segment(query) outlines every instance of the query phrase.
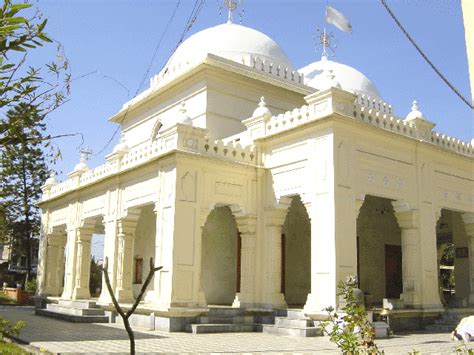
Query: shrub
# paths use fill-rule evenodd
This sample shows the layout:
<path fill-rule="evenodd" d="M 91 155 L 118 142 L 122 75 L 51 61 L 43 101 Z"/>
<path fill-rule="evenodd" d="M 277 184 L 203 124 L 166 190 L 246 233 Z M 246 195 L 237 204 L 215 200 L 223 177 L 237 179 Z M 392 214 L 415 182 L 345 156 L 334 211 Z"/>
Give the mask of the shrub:
<path fill-rule="evenodd" d="M 34 293 L 36 292 L 37 282 L 36 278 L 31 278 L 26 282 L 25 289 L 26 291 Z"/>
<path fill-rule="evenodd" d="M 357 279 L 351 275 L 346 281 L 338 283 L 338 296 L 342 296 L 346 303 L 337 311 L 331 307 L 326 308 L 328 315 L 328 320 L 321 323 L 323 333 L 329 335 L 331 342 L 335 343 L 344 354 L 378 354 L 380 353 L 374 341 L 375 335 L 375 331 L 371 323 L 367 318 L 367 313 L 363 304 L 358 303 L 353 290 L 357 287 Z"/>

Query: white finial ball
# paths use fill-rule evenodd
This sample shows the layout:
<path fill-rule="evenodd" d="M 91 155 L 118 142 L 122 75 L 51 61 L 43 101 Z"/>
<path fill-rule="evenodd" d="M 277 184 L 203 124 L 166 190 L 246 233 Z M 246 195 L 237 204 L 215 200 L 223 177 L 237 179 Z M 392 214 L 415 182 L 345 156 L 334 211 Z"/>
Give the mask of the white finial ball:
<path fill-rule="evenodd" d="M 126 143 L 125 136 L 122 131 L 119 143 L 114 147 L 113 152 L 114 153 L 124 153 L 128 152 L 129 148 L 127 144 Z"/>
<path fill-rule="evenodd" d="M 423 114 L 420 110 L 419 112 L 418 103 L 415 99 L 412 103 L 411 112 L 407 115 L 406 119 L 411 120 L 412 120 L 416 118 L 423 118 Z"/>
<path fill-rule="evenodd" d="M 74 171 L 78 171 L 83 172 L 89 170 L 89 166 L 88 168 L 86 161 L 87 161 L 86 153 L 82 152 L 80 154 L 80 162 L 75 166 Z"/>
<path fill-rule="evenodd" d="M 265 99 L 264 96 L 262 96 L 258 105 L 258 107 L 253 113 L 253 117 L 266 116 L 272 116 L 272 112 L 270 110 L 266 105 Z"/>
<path fill-rule="evenodd" d="M 58 182 L 57 181 L 55 177 L 56 175 L 54 171 L 52 173 L 51 171 L 50 177 L 45 181 L 45 185 L 49 186 L 54 185 Z"/>

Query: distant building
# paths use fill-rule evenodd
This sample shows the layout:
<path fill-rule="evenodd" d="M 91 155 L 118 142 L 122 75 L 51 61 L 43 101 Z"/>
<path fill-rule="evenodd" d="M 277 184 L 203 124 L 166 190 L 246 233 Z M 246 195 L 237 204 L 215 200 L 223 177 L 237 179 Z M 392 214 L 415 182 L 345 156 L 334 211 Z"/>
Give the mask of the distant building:
<path fill-rule="evenodd" d="M 250 309 L 277 309 L 297 306 L 310 316 L 338 303 L 336 284 L 350 275 L 356 275 L 370 305 L 379 306 L 388 298 L 397 308 L 422 310 L 414 316 L 423 317 L 423 311 L 440 310 L 444 301 L 452 306 L 474 304 L 474 196 L 473 145 L 434 131 L 435 124 L 422 114 L 416 101 L 398 117 L 371 80 L 353 67 L 324 58 L 297 70 L 275 41 L 255 29 L 230 22 L 198 32 L 182 43 L 161 72 L 151 79 L 150 88 L 128 102 L 109 120 L 121 126 L 122 138 L 102 165 L 90 170 L 83 158 L 63 183 L 50 178 L 43 188 L 43 237 L 41 241 L 38 290 L 39 295 L 76 299 L 90 299 L 89 282 L 92 233 L 104 234 L 104 257 L 108 258 L 113 290 L 121 303 L 134 300 L 147 272 L 150 256 L 164 269 L 156 275 L 145 296 L 146 308 L 172 313 L 179 308 L 197 309 L 217 304 Z M 445 244 L 454 244 L 455 295 L 448 301 L 441 293 L 440 262 Z M 104 287 L 98 302 L 111 303 Z"/>

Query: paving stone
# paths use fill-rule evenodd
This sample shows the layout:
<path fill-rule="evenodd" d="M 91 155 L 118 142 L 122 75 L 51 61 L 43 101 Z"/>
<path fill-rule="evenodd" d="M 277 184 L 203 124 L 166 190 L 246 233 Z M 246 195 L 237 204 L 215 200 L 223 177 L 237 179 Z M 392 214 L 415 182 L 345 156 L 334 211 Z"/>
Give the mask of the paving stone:
<path fill-rule="evenodd" d="M 335 345 L 331 343 L 327 337 L 299 338 L 259 333 L 232 333 L 210 334 L 167 333 L 134 327 L 136 338 L 137 353 L 142 354 L 223 354 L 227 353 L 238 354 L 340 354 Z M 20 332 L 20 339 L 35 347 L 49 351 L 54 354 L 127 354 L 129 346 L 128 337 L 121 325 L 113 324 L 92 324 L 70 323 L 58 320 L 36 316 L 32 307 L 22 307 L 0 306 L 0 316 L 12 321 L 23 319 L 26 323 L 26 327 Z M 378 347 L 387 354 L 407 354 L 415 349 L 422 354 L 454 354 L 456 347 L 463 346 L 464 342 L 451 342 L 448 333 L 415 332 L 410 334 L 398 334 L 388 339 L 377 340 Z M 474 348 L 474 343 L 468 344 L 468 348 Z"/>

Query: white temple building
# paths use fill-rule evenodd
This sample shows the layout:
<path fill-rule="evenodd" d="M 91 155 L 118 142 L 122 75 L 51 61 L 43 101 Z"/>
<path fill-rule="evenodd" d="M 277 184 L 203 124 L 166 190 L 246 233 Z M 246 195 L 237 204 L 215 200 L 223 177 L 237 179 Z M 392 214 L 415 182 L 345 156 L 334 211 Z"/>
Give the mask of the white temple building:
<path fill-rule="evenodd" d="M 434 131 L 435 124 L 425 117 L 415 101 L 411 109 L 398 107 L 398 117 L 370 79 L 353 67 L 325 58 L 297 70 L 275 41 L 255 29 L 230 22 L 197 32 L 181 44 L 160 73 L 152 78 L 148 89 L 127 103 L 108 121 L 121 125 L 122 139 L 99 167 L 91 169 L 83 159 L 62 183 L 50 178 L 42 188 L 43 234 L 40 246 L 38 294 L 49 301 L 91 299 L 89 284 L 92 234 L 104 234 L 104 257 L 108 258 L 110 279 L 117 298 L 123 305 L 134 300 L 148 271 L 150 256 L 163 268 L 148 287 L 142 306 L 164 317 L 194 316 L 214 305 L 271 312 L 295 307 L 307 316 L 319 315 L 327 306 L 338 306 L 337 283 L 350 275 L 356 275 L 369 307 L 381 307 L 384 299 L 420 321 L 446 307 L 474 305 L 474 204 L 473 145 Z M 454 264 L 455 290 L 442 294 L 440 263 L 446 244 L 455 246 Z M 107 306 L 112 301 L 104 286 L 96 303 Z"/>

